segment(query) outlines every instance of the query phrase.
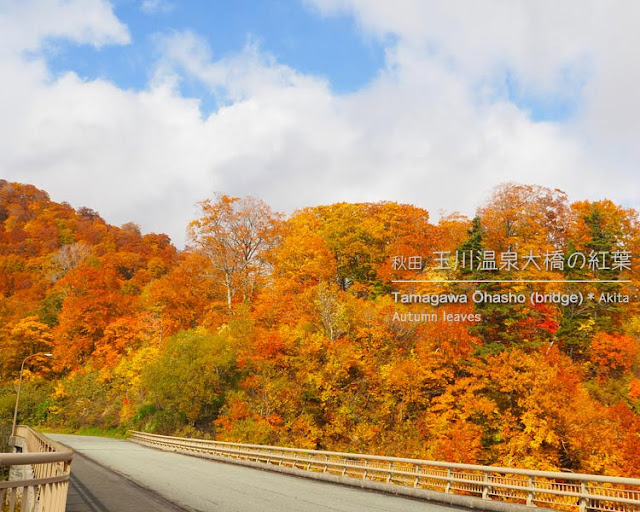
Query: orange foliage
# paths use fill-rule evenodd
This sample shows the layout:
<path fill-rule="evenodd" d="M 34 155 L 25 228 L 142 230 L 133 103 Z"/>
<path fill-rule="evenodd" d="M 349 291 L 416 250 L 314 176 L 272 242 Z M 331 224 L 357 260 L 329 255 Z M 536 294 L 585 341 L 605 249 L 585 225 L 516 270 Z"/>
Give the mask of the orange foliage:
<path fill-rule="evenodd" d="M 612 372 L 621 372 L 628 371 L 632 366 L 638 362 L 638 357 L 640 354 L 640 343 L 634 337 L 624 334 L 608 334 L 604 332 L 599 332 L 594 337 L 591 344 L 591 359 L 598 367 L 603 374 L 607 375 Z"/>
<path fill-rule="evenodd" d="M 482 309 L 472 302 L 438 305 L 395 302 L 390 292 L 471 294 L 476 285 L 453 283 L 396 283 L 397 279 L 459 278 L 460 272 L 429 269 L 434 251 L 454 251 L 461 246 L 498 251 L 605 251 L 621 248 L 640 252 L 640 223 L 636 212 L 607 201 L 568 203 L 565 193 L 533 185 L 502 184 L 472 221 L 457 214 L 445 216 L 435 226 L 424 208 L 390 202 L 328 205 L 304 208 L 285 220 L 259 199 L 222 196 L 199 203 L 203 214 L 188 226 L 193 247 L 179 252 L 165 234 L 142 234 L 138 225 L 109 226 L 94 210 L 55 203 L 35 187 L 0 181 L 0 381 L 11 384 L 25 355 L 50 350 L 55 354 L 56 387 L 47 404 L 51 422 L 147 428 L 171 432 L 205 433 L 222 439 L 442 459 L 451 461 L 637 476 L 640 472 L 640 377 L 637 303 L 613 305 L 494 304 Z M 509 273 L 515 279 L 568 279 L 568 272 L 529 269 Z M 424 256 L 425 270 L 394 268 L 393 257 Z M 634 267 L 617 274 L 633 283 L 611 285 L 611 289 L 631 294 L 637 285 L 638 269 Z M 527 283 L 480 288 L 529 294 L 535 288 Z M 397 321 L 394 313 L 431 313 L 438 320 Z M 443 310 L 452 315 L 483 314 L 482 322 L 444 320 Z M 547 284 L 544 291 L 565 290 L 565 284 Z M 579 276 L 603 275 L 587 268 Z M 585 284 L 584 294 L 600 288 Z"/>

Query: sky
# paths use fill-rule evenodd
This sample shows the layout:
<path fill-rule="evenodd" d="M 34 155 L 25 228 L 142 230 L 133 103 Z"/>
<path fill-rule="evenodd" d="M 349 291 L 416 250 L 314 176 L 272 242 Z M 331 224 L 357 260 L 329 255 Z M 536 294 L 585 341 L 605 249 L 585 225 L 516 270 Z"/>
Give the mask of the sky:
<path fill-rule="evenodd" d="M 488 200 L 494 187 L 508 181 L 562 189 L 573 200 L 608 198 L 623 206 L 640 209 L 640 34 L 636 29 L 640 2 L 631 0 L 297 0 L 0 0 L 0 178 L 34 185 L 47 191 L 53 200 L 96 209 L 110 224 L 138 223 L 143 232 L 168 233 L 179 247 L 184 246 L 186 224 L 198 216 L 197 202 L 219 194 L 260 197 L 274 209 L 288 214 L 301 207 L 338 202 L 395 201 L 428 209 L 433 220 L 455 211 L 468 215 Z"/>

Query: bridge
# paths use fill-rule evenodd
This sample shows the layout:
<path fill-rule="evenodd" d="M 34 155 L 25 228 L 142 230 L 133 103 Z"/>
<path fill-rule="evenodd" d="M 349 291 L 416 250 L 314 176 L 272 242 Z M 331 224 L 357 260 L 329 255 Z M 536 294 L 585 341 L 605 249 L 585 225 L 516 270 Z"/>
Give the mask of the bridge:
<path fill-rule="evenodd" d="M 55 434 L 44 435 L 20 425 L 11 441 L 18 453 L 0 454 L 0 466 L 11 467 L 10 480 L 0 482 L 0 512 L 66 512 L 191 511 L 345 511 L 365 511 L 442 512 L 465 509 L 524 512 L 537 508 L 579 512 L 598 511 L 640 511 L 640 479 L 621 478 L 592 475 L 536 471 L 378 456 L 189 439 L 130 432 L 129 440 Z"/>

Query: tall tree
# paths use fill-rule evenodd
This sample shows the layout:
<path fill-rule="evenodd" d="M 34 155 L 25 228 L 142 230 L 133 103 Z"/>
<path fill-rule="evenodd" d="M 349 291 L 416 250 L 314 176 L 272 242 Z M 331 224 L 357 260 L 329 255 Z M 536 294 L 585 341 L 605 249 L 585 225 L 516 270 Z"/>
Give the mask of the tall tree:
<path fill-rule="evenodd" d="M 202 217 L 191 222 L 188 227 L 188 237 L 204 255 L 208 257 L 214 269 L 218 273 L 226 291 L 228 308 L 231 312 L 234 296 L 240 291 L 243 301 L 250 300 L 266 270 L 265 254 L 275 243 L 280 222 L 280 215 L 272 211 L 270 207 L 261 200 L 253 197 L 240 198 L 220 195 L 216 201 L 206 200 L 198 203 L 202 211 Z"/>

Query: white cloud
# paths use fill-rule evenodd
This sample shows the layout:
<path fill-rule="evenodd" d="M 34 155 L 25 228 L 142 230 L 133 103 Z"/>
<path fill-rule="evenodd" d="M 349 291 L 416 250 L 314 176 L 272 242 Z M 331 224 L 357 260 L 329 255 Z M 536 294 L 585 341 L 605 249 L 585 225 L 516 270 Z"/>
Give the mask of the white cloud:
<path fill-rule="evenodd" d="M 577 171 L 589 172 L 590 167 L 577 140 L 552 123 L 534 123 L 508 101 L 478 104 L 464 78 L 452 72 L 443 64 L 405 45 L 388 50 L 388 69 L 361 91 L 342 97 L 333 96 L 323 80 L 303 75 L 260 54 L 252 45 L 239 55 L 215 61 L 202 41 L 190 33 L 178 33 L 167 37 L 163 72 L 181 70 L 199 78 L 217 92 L 221 88 L 235 100 L 207 121 L 218 129 L 215 141 L 220 142 L 218 156 L 225 155 L 214 164 L 222 185 L 236 193 L 258 193 L 273 204 L 286 208 L 343 200 L 401 200 L 423 205 L 432 211 L 458 209 L 471 213 L 479 199 L 478 193 L 504 181 L 517 180 L 566 187 L 577 180 Z"/>
<path fill-rule="evenodd" d="M 174 33 L 156 38 L 157 44 L 164 58 L 157 64 L 157 70 L 162 76 L 169 70 L 175 73 L 188 75 L 196 78 L 204 83 L 224 101 L 235 102 L 279 91 L 291 91 L 298 88 L 315 87 L 321 81 L 317 78 L 306 76 L 285 65 L 280 64 L 271 56 L 261 52 L 257 44 L 249 40 L 243 50 L 234 55 L 227 56 L 215 61 L 207 44 L 203 38 L 190 31 L 174 32 Z"/>
<path fill-rule="evenodd" d="M 568 0 L 560 3 L 550 0 L 487 0 L 480 2 L 473 0 L 398 0 L 394 2 L 383 0 L 307 0 L 326 16 L 347 12 L 356 18 L 365 31 L 383 39 L 390 35 L 398 38 L 400 44 L 423 50 L 444 58 L 461 73 L 475 80 L 503 71 L 505 66 L 512 70 L 526 86 L 547 92 L 557 86 L 562 76 L 576 66 L 581 73 L 589 63 L 584 61 L 592 47 L 593 31 L 604 24 L 608 18 L 606 5 L 596 0 Z M 640 7 L 627 0 L 618 3 L 632 14 L 640 11 Z"/>
<path fill-rule="evenodd" d="M 167 13 L 173 10 L 175 7 L 173 3 L 166 0 L 143 0 L 140 9 L 144 12 L 149 14 L 162 13 Z"/>
<path fill-rule="evenodd" d="M 110 4 L 105 0 L 4 0 L 0 5 L 0 47 L 14 51 L 37 50 L 47 38 L 64 38 L 78 43 L 89 44 L 98 47 L 108 44 L 125 44 L 131 40 L 127 27 L 118 20 L 113 13 Z"/>
<path fill-rule="evenodd" d="M 366 31 L 398 38 L 387 46 L 387 65 L 365 88 L 346 95 L 334 95 L 326 80 L 299 72 L 279 62 L 251 43 L 234 55 L 214 56 L 202 38 L 190 31 L 161 35 L 156 40 L 160 56 L 146 91 L 123 90 L 104 80 L 84 81 L 72 72 L 53 79 L 43 59 L 25 59 L 17 53 L 0 52 L 0 65 L 5 72 L 0 104 L 0 168 L 5 179 L 32 183 L 49 191 L 54 199 L 97 209 L 110 223 L 139 222 L 145 231 L 168 232 L 180 245 L 186 225 L 196 214 L 194 203 L 219 191 L 236 195 L 255 194 L 281 210 L 337 201 L 399 200 L 423 206 L 431 212 L 461 210 L 470 215 L 494 185 L 510 180 L 562 188 L 575 199 L 605 197 L 638 206 L 640 195 L 636 173 L 638 120 L 634 95 L 638 89 L 637 38 L 625 13 L 586 15 L 571 24 L 568 7 L 541 8 L 537 13 L 528 12 L 522 2 L 499 2 L 515 28 L 468 3 L 462 15 L 449 7 L 450 2 L 406 2 L 403 9 L 389 9 L 390 2 L 315 0 L 328 13 L 351 8 Z M 566 66 L 578 69 L 586 61 L 590 69 L 577 118 L 560 123 L 536 122 L 495 89 L 497 70 L 509 67 L 517 72 L 524 87 L 563 93 L 557 78 Z M 46 28 L 33 29 L 31 35 L 8 34 L 14 47 L 31 48 L 53 35 L 91 44 L 126 43 L 129 33 L 104 2 L 65 2 L 68 18 L 61 22 L 53 13 Z M 204 120 L 197 101 L 182 97 L 178 85 L 184 79 L 199 80 L 214 93 L 222 106 Z M 15 4 L 1 13 L 0 26 L 29 25 L 29 16 L 40 19 L 35 7 L 23 12 Z M 84 23 L 81 14 L 89 5 L 102 14 Z M 41 6 L 63 8 L 61 2 L 41 1 Z M 606 32 L 586 37 L 587 28 Z M 490 89 L 483 95 L 479 84 Z"/>
<path fill-rule="evenodd" d="M 416 51 L 429 56 L 462 80 L 468 90 L 485 84 L 499 93 L 507 71 L 519 93 L 543 99 L 551 97 L 574 100 L 578 105 L 575 117 L 557 125 L 560 132 L 579 141 L 585 148 L 584 158 L 601 170 L 602 177 L 613 171 L 620 180 L 620 189 L 639 190 L 638 182 L 632 180 L 636 163 L 640 160 L 640 147 L 636 142 L 640 136 L 640 104 L 635 97 L 640 87 L 640 37 L 637 30 L 637 20 L 640 16 L 640 3 L 633 0 L 605 2 L 599 0 L 533 1 L 525 0 L 400 0 L 391 3 L 384 0 L 306 0 L 324 15 L 351 14 L 366 33 L 382 39 L 394 36 L 396 51 Z M 621 197 L 638 207 L 639 199 L 635 192 L 622 193 Z M 587 190 L 595 185 L 579 180 Z"/>

